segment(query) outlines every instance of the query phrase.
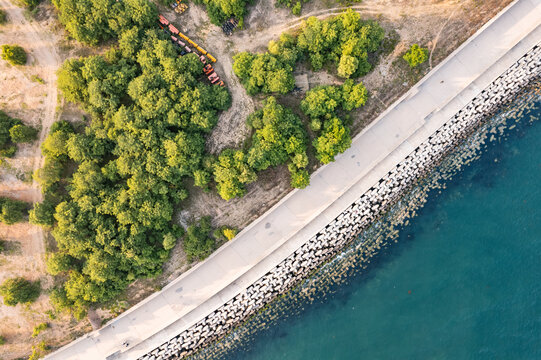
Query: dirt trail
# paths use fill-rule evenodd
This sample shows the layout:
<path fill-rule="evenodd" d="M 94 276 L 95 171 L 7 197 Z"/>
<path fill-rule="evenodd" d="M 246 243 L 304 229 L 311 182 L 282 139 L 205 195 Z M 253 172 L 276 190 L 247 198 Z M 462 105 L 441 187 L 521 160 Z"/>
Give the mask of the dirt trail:
<path fill-rule="evenodd" d="M 0 0 L 0 6 L 7 12 L 10 23 L 14 25 L 21 37 L 24 37 L 27 43 L 36 44 L 32 49 L 31 55 L 35 60 L 36 64 L 41 68 L 41 75 L 45 83 L 46 89 L 46 95 L 43 106 L 44 111 L 41 115 L 41 129 L 38 142 L 40 145 L 47 135 L 51 125 L 55 120 L 55 116 L 57 100 L 57 91 L 56 72 L 60 64 L 61 60 L 56 51 L 56 44 L 54 39 L 47 30 L 42 28 L 35 22 L 30 22 L 25 18 L 23 9 L 15 6 L 8 0 Z M 37 202 L 41 200 L 41 192 L 37 183 L 33 180 L 31 189 L 20 189 L 24 198 L 28 201 Z M 44 234 L 41 230 L 32 232 L 33 242 L 32 240 L 33 247 L 36 253 L 44 253 Z M 42 167 L 43 159 L 41 155 L 40 147 L 36 145 L 33 156 L 32 172 Z"/>
<path fill-rule="evenodd" d="M 391 21 L 396 20 L 401 18 L 406 10 L 409 17 L 424 16 L 428 14 L 438 14 L 445 13 L 450 7 L 449 3 L 444 2 L 435 4 L 408 6 L 401 4 L 388 4 L 384 7 L 378 2 L 365 2 L 361 4 L 349 6 L 343 6 L 320 10 L 316 10 L 287 22 L 278 24 L 262 31 L 258 31 L 254 34 L 249 34 L 246 32 L 238 32 L 234 37 L 238 39 L 235 43 L 240 51 L 254 50 L 262 46 L 266 46 L 269 41 L 273 39 L 277 39 L 281 33 L 292 30 L 300 26 L 302 22 L 311 17 L 316 17 L 320 19 L 339 14 L 349 9 L 351 9 L 364 16 L 382 16 Z M 246 40 L 242 41 L 243 37 Z"/>

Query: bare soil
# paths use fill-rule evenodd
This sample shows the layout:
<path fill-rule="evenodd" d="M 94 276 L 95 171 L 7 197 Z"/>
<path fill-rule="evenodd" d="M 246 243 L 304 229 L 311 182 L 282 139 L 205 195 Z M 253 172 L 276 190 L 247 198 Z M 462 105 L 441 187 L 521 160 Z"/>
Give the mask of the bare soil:
<path fill-rule="evenodd" d="M 41 20 L 31 20 L 30 16 L 7 0 L 0 0 L 0 7 L 8 13 L 8 22 L 0 27 L 0 44 L 18 44 L 27 51 L 28 61 L 26 66 L 12 66 L 4 61 L 0 61 L 0 108 L 11 116 L 19 118 L 26 124 L 40 128 L 39 140 L 31 144 L 20 145 L 14 158 L 6 160 L 0 168 L 0 195 L 33 203 L 41 200 L 41 193 L 38 185 L 32 179 L 32 173 L 43 165 L 39 145 L 47 135 L 50 125 L 55 121 L 58 101 L 57 96 L 56 71 L 61 63 L 57 44 L 59 37 L 52 28 L 56 23 L 50 17 L 51 11 L 50 7 L 44 6 L 40 7 Z M 89 329 L 86 322 L 78 323 L 71 320 L 68 316 L 54 315 L 48 299 L 47 290 L 53 286 L 53 278 L 46 274 L 44 261 L 45 243 L 44 231 L 39 227 L 24 222 L 10 226 L 0 224 L 0 239 L 7 241 L 7 251 L 0 253 L 0 283 L 9 277 L 22 276 L 30 280 L 40 280 L 43 292 L 36 302 L 30 305 L 19 305 L 15 307 L 0 305 L 0 335 L 5 338 L 7 344 L 0 346 L 0 359 L 12 359 L 28 355 L 32 345 L 44 340 L 51 345 L 58 345 L 72 340 Z M 31 338 L 32 328 L 43 322 L 48 322 L 51 326 L 35 339 Z M 48 316 L 48 310 L 52 315 L 53 319 Z"/>
<path fill-rule="evenodd" d="M 20 146 L 17 155 L 0 168 L 0 195 L 32 202 L 40 200 L 41 196 L 38 188 L 31 178 L 31 173 L 42 165 L 39 147 L 53 121 L 58 118 L 80 121 L 85 114 L 76 107 L 58 100 L 55 72 L 64 58 L 101 53 L 106 47 L 88 48 L 66 38 L 50 4 L 42 4 L 34 20 L 29 21 L 22 11 L 6 0 L 0 0 L 0 7 L 8 12 L 9 22 L 0 27 L 0 44 L 17 43 L 29 51 L 29 65 L 15 68 L 0 60 L 0 108 L 28 124 L 41 127 L 40 141 L 33 144 Z M 352 115 L 353 134 L 357 134 L 379 114 L 507 4 L 512 0 L 366 0 L 350 6 L 364 18 L 376 19 L 390 33 L 397 33 L 398 42 L 393 50 L 380 56 L 378 64 L 371 73 L 361 79 L 371 94 L 367 106 Z M 303 5 L 302 17 L 293 16 L 289 9 L 276 8 L 273 0 L 255 0 L 245 20 L 245 28 L 227 37 L 218 27 L 211 24 L 203 8 L 192 4 L 184 14 L 179 15 L 162 6 L 162 13 L 196 42 L 219 60 L 215 65 L 218 74 L 226 83 L 233 99 L 232 107 L 223 114 L 207 142 L 208 150 L 215 154 L 228 147 L 240 147 L 251 134 L 245 123 L 248 114 L 261 105 L 262 97 L 249 97 L 232 70 L 232 56 L 239 51 L 265 51 L 268 41 L 277 38 L 283 31 L 295 31 L 308 16 L 323 18 L 340 13 L 345 8 L 333 0 L 313 0 Z M 31 345 L 43 340 L 55 348 L 100 325 L 170 282 L 193 265 L 188 263 L 179 243 L 173 250 L 170 260 L 164 265 L 164 273 L 157 278 L 137 280 L 114 306 L 89 312 L 90 321 L 77 322 L 65 315 L 58 315 L 53 321 L 45 313 L 51 309 L 46 291 L 33 305 L 12 307 L 0 305 L 0 334 L 6 338 L 7 344 L 0 347 L 0 359 L 12 359 L 29 354 Z M 190 197 L 182 205 L 176 220 L 184 225 L 202 216 L 212 215 L 214 225 L 229 225 L 241 229 L 262 214 L 290 191 L 288 170 L 282 166 L 260 173 L 258 182 L 249 185 L 245 197 L 225 202 L 214 192 L 204 192 L 197 188 L 190 188 Z M 52 287 L 52 279 L 45 273 L 44 256 L 46 239 L 41 229 L 25 223 L 11 226 L 0 225 L 0 238 L 8 241 L 8 251 L 0 255 L 0 281 L 13 276 L 21 276 L 40 281 L 45 289 Z M 430 61 L 413 72 L 400 57 L 413 42 L 430 48 Z M 304 65 L 300 65 L 295 74 L 307 74 L 310 85 L 338 84 L 342 81 L 326 71 L 312 72 Z M 278 98 L 300 115 L 298 107 L 302 94 Z M 52 326 L 36 339 L 31 339 L 32 328 L 42 322 L 48 322 Z M 32 74 L 44 80 L 43 84 L 32 80 Z M 319 165 L 312 161 L 309 166 L 314 169 Z"/>

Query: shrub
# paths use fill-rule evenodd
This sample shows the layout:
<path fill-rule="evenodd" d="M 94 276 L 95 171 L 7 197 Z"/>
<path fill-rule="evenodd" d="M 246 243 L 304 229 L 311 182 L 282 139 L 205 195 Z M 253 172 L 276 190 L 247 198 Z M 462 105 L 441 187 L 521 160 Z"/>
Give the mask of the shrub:
<path fill-rule="evenodd" d="M 5 336 L 0 336 L 0 345 L 4 345 L 6 342 L 5 338 L 3 337 Z"/>
<path fill-rule="evenodd" d="M 37 337 L 40 333 L 49 327 L 49 324 L 47 323 L 41 323 L 33 328 L 32 338 L 33 338 Z"/>
<path fill-rule="evenodd" d="M 25 50 L 21 47 L 17 45 L 2 45 L 2 59 L 6 60 L 13 65 L 22 65 L 26 64 L 27 60 L 27 56 Z"/>
<path fill-rule="evenodd" d="M 38 130 L 30 126 L 20 124 L 16 124 L 18 125 L 13 126 L 9 131 L 12 142 L 17 143 L 28 143 L 33 141 L 37 139 Z"/>
<path fill-rule="evenodd" d="M 3 24 L 5 24 L 7 21 L 7 13 L 2 9 L 0 9 L 0 25 Z"/>
<path fill-rule="evenodd" d="M 0 221 L 8 225 L 11 225 L 22 220 L 24 215 L 27 204 L 24 202 L 7 198 L 0 197 Z"/>
<path fill-rule="evenodd" d="M 230 228 L 224 228 L 222 231 L 223 234 L 227 240 L 231 240 L 236 236 L 238 232 L 236 229 Z"/>
<path fill-rule="evenodd" d="M 39 296 L 41 291 L 39 281 L 33 282 L 27 280 L 21 277 L 17 277 L 15 278 L 7 279 L 0 286 L 0 294 L 3 298 L 4 304 L 10 306 L 14 306 L 20 303 L 30 303 L 36 300 Z"/>
<path fill-rule="evenodd" d="M 428 49 L 420 47 L 418 44 L 413 44 L 408 51 L 404 54 L 403 59 L 408 63 L 411 68 L 414 68 L 423 63 L 428 59 Z"/>
<path fill-rule="evenodd" d="M 215 248 L 215 240 L 210 236 L 212 231 L 210 220 L 210 217 L 203 217 L 197 222 L 191 225 L 187 228 L 186 235 L 183 242 L 184 248 L 189 261 L 195 258 L 201 260 L 208 256 Z"/>

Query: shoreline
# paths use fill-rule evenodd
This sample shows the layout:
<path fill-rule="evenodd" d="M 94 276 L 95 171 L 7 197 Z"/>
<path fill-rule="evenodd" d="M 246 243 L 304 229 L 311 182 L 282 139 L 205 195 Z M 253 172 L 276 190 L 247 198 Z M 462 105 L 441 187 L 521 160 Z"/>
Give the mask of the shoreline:
<path fill-rule="evenodd" d="M 294 283 L 319 266 L 349 240 L 375 216 L 367 211 L 377 213 L 397 198 L 401 186 L 407 185 L 415 176 L 420 176 L 420 164 L 432 160 L 430 150 L 445 151 L 445 142 L 466 130 L 467 126 L 448 120 L 464 106 L 469 115 L 475 115 L 475 111 L 489 111 L 517 88 L 493 80 L 511 66 L 511 81 L 514 86 L 521 87 L 512 64 L 541 39 L 539 21 L 541 6 L 536 7 L 528 0 L 513 3 L 483 27 L 354 139 L 354 145 L 333 164 L 322 168 L 312 175 L 312 194 L 318 194 L 318 199 L 309 199 L 316 204 L 299 201 L 302 193 L 293 191 L 267 213 L 242 232 L 249 247 L 237 239 L 223 247 L 206 261 L 195 267 L 158 293 L 153 295 L 101 329 L 70 344 L 45 358 L 79 359 L 83 358 L 132 359 L 140 356 L 144 359 L 165 359 L 178 355 L 182 356 L 195 351 L 213 339 L 225 335 L 232 327 L 271 301 L 273 297 L 288 291 Z M 490 27 L 511 9 L 516 15 L 529 6 L 535 8 L 529 20 L 519 24 L 509 24 L 509 18 L 498 23 L 500 30 L 511 28 L 520 34 L 500 33 Z M 486 36 L 485 43 L 495 37 L 500 40 L 500 48 L 491 45 L 492 52 L 483 52 L 484 63 L 466 66 L 459 59 L 469 60 L 468 51 L 474 58 L 482 44 L 472 44 L 481 34 Z M 439 80 L 439 71 L 444 68 L 466 72 L 464 79 L 448 80 L 444 89 L 434 90 Z M 491 104 L 486 101 L 489 97 L 485 87 L 492 82 L 503 94 Z M 356 151 L 363 155 L 363 146 L 375 146 L 372 159 L 353 159 Z M 392 180 L 389 170 L 395 168 L 397 163 L 399 170 L 411 172 Z M 473 106 L 468 107 L 469 100 L 479 93 L 483 96 L 472 113 Z M 423 103 L 424 107 L 412 107 L 404 103 L 413 100 Z M 359 193 L 374 197 L 365 204 L 359 199 Z M 325 249 L 313 245 L 312 240 L 327 243 Z M 223 259 L 238 259 L 232 268 Z M 272 212 L 281 206 L 286 208 L 285 213 Z M 340 179 L 328 174 L 332 171 L 342 174 Z M 539 70 L 539 59 L 533 68 L 522 71 Z M 386 134 L 388 143 L 382 144 L 381 134 Z M 353 224 L 354 216 L 362 218 L 361 222 Z M 238 263 L 250 260 L 251 267 Z M 268 244 L 264 252 L 256 248 Z M 205 270 L 214 276 L 201 276 Z M 419 150 L 425 139 L 427 148 Z M 280 228 L 280 223 L 287 222 L 288 227 Z M 533 22 L 537 26 L 532 29 L 527 27 Z M 215 279 L 218 273 L 223 274 L 222 279 Z M 257 256 L 250 256 L 254 252 L 261 251 Z M 370 189 L 375 182 L 379 187 Z M 397 132 L 395 140 L 390 135 Z M 149 307 L 158 304 L 158 309 Z M 366 140 L 359 145 L 359 139 Z M 155 326 L 148 326 L 147 320 Z M 468 119 L 473 122 L 481 119 Z M 333 200 L 330 204 L 324 200 Z"/>

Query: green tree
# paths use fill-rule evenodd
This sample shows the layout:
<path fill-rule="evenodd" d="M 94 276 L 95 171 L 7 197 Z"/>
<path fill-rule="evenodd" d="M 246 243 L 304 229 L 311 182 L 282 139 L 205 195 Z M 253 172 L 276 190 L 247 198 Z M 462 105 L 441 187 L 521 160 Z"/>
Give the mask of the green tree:
<path fill-rule="evenodd" d="M 27 205 L 24 201 L 15 200 L 3 197 L 0 197 L 0 222 L 10 225 L 22 221 L 26 210 Z"/>
<path fill-rule="evenodd" d="M 196 259 L 202 260 L 209 255 L 215 248 L 216 244 L 214 239 L 211 235 L 212 231 L 210 217 L 203 217 L 197 222 L 189 226 L 186 231 L 186 234 L 183 240 L 183 246 L 189 261 Z"/>
<path fill-rule="evenodd" d="M 17 124 L 10 128 L 9 132 L 12 142 L 17 143 L 26 143 L 31 142 L 37 139 L 38 130 L 30 126 L 26 126 L 21 124 Z"/>
<path fill-rule="evenodd" d="M 325 123 L 324 128 L 320 136 L 313 141 L 313 145 L 316 150 L 316 156 L 322 163 L 326 164 L 333 161 L 336 155 L 345 151 L 351 146 L 350 130 L 346 127 L 343 124 L 338 118 L 334 118 Z"/>
<path fill-rule="evenodd" d="M 403 55 L 403 59 L 408 63 L 411 68 L 414 68 L 428 60 L 428 49 L 420 47 L 418 44 L 413 44 L 407 52 Z"/>
<path fill-rule="evenodd" d="M 242 197 L 246 191 L 244 185 L 252 182 L 256 180 L 257 176 L 254 170 L 248 165 L 245 153 L 240 150 L 235 151 L 230 149 L 225 149 L 219 156 L 214 166 L 213 173 L 218 193 L 223 199 L 228 200 L 232 199 L 235 197 Z"/>
<path fill-rule="evenodd" d="M 27 60 L 27 56 L 25 50 L 21 47 L 17 45 L 2 45 L 2 58 L 8 62 L 13 65 L 22 65 L 26 64 Z"/>
<path fill-rule="evenodd" d="M 32 282 L 25 279 L 21 277 L 16 277 L 5 280 L 0 287 L 0 294 L 3 298 L 4 304 L 8 306 L 14 306 L 20 303 L 30 303 L 34 301 L 39 297 L 40 293 L 40 287 L 39 282 Z"/>

